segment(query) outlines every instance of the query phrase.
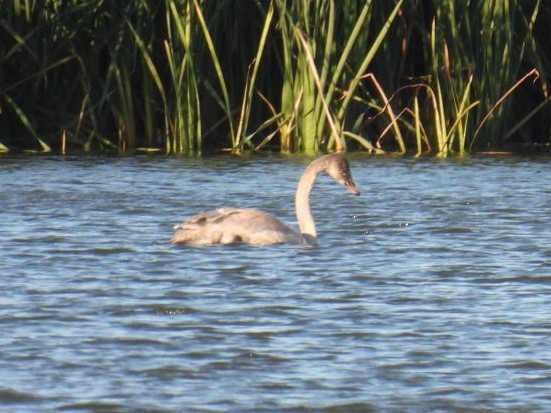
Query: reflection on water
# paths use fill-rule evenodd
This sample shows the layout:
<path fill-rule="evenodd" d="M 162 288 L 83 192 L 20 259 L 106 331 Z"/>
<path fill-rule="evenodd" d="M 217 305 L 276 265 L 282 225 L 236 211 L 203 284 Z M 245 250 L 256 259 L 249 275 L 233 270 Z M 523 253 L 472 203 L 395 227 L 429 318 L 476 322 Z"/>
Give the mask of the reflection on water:
<path fill-rule="evenodd" d="M 232 159 L 227 157 L 210 159 L 26 157 L 0 157 L 2 240 L 0 320 L 0 404 L 15 412 L 61 409 L 69 411 L 169 411 L 204 412 L 319 411 L 548 411 L 551 395 L 551 309 L 551 191 L 548 159 L 502 158 L 472 158 L 457 160 L 367 158 L 356 154 L 351 160 L 354 176 L 363 196 L 355 197 L 323 178 L 312 197 L 321 246 L 310 249 L 282 246 L 256 248 L 246 246 L 190 247 L 169 245 L 172 226 L 185 217 L 219 206 L 262 208 L 289 223 L 294 223 L 293 190 L 306 160 L 283 158 Z"/>

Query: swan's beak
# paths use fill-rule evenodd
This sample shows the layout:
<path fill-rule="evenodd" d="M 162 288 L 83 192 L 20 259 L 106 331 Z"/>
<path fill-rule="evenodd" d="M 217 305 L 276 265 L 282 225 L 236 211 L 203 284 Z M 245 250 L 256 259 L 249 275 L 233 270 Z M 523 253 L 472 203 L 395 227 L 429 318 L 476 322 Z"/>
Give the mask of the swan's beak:
<path fill-rule="evenodd" d="M 350 192 L 355 195 L 360 195 L 361 193 L 354 182 L 351 178 L 346 178 L 348 179 L 344 179 L 343 182 L 341 182 L 346 189 Z"/>

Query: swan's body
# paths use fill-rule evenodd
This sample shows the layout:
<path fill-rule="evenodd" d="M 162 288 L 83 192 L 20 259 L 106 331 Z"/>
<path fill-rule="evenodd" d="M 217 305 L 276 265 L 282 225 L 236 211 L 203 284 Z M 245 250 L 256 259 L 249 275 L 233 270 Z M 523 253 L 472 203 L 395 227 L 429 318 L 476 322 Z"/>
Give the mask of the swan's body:
<path fill-rule="evenodd" d="M 347 160 L 341 154 L 329 154 L 314 160 L 306 169 L 300 178 L 296 193 L 295 202 L 296 212 L 300 233 L 296 232 L 271 215 L 260 211 L 249 209 L 222 209 L 197 215 L 182 223 L 175 226 L 176 231 L 172 238 L 172 243 L 177 244 L 211 245 L 216 244 L 227 244 L 239 242 L 255 245 L 267 245 L 281 243 L 287 243 L 311 245 L 316 244 L 317 234 L 310 208 L 309 198 L 317 176 L 323 172 L 332 177 L 355 195 L 360 194 L 352 178 Z"/>

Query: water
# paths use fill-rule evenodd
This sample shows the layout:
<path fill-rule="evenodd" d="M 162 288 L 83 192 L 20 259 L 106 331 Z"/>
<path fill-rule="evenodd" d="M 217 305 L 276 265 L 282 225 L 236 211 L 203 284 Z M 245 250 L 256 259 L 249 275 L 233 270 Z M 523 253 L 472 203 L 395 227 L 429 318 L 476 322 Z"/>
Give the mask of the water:
<path fill-rule="evenodd" d="M 73 157 L 8 157 L 0 158 L 2 258 L 0 262 L 0 405 L 7 411 L 156 412 L 549 412 L 551 403 L 551 203 L 550 158 L 472 158 L 452 160 L 351 157 L 355 180 L 363 193 L 361 197 L 352 196 L 326 178 L 316 188 L 312 199 L 321 242 L 318 248 L 229 246 L 209 247 L 172 246 L 168 243 L 174 223 L 192 214 L 224 205 L 264 209 L 293 224 L 292 195 L 306 160 L 273 158 L 235 159 L 225 157 L 208 159 Z"/>

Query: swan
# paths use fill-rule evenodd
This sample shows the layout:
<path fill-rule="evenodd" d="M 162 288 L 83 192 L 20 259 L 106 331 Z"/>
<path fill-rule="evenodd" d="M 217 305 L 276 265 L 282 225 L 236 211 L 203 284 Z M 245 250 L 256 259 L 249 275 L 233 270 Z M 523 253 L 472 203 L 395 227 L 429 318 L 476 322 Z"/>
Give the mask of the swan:
<path fill-rule="evenodd" d="M 306 245 L 317 245 L 317 233 L 310 207 L 310 194 L 319 173 L 325 173 L 342 185 L 350 192 L 356 195 L 361 194 L 353 180 L 348 161 L 340 154 L 334 153 L 322 156 L 311 162 L 305 170 L 300 179 L 296 190 L 295 203 L 297 221 L 300 229 L 299 234 L 268 213 L 251 209 L 221 209 L 196 215 L 184 222 L 173 227 L 176 231 L 170 241 L 174 244 L 210 245 L 220 244 L 243 243 L 261 246 L 282 243 L 286 243 Z"/>

